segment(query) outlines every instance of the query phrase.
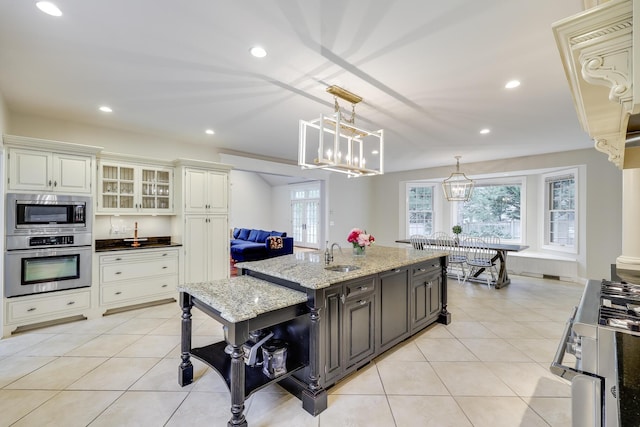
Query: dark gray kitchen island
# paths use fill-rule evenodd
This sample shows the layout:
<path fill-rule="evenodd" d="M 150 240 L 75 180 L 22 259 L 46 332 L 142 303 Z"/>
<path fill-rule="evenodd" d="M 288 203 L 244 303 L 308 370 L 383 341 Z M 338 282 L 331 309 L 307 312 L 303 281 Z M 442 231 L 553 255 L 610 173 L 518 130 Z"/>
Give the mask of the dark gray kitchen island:
<path fill-rule="evenodd" d="M 273 382 L 277 382 L 301 400 L 304 409 L 315 416 L 327 408 L 327 388 L 369 362 L 375 357 L 435 322 L 450 324 L 450 315 L 447 310 L 446 253 L 439 251 L 419 251 L 409 248 L 374 246 L 367 249 L 366 257 L 353 257 L 350 251 L 336 252 L 331 265 L 325 265 L 323 254 L 319 252 L 300 253 L 259 261 L 236 264 L 242 276 L 225 280 L 180 286 L 182 314 L 182 360 L 179 371 L 179 381 L 182 386 L 194 380 L 190 356 L 199 358 L 217 370 L 229 385 L 232 401 L 230 426 L 247 426 L 243 411 L 245 398 L 255 391 Z M 260 369 L 245 366 L 241 346 L 249 337 L 249 331 L 268 327 L 278 338 L 288 342 L 287 374 L 273 379 L 266 378 Z M 194 305 L 225 325 L 225 341 L 200 348 L 191 348 L 191 309 Z"/>

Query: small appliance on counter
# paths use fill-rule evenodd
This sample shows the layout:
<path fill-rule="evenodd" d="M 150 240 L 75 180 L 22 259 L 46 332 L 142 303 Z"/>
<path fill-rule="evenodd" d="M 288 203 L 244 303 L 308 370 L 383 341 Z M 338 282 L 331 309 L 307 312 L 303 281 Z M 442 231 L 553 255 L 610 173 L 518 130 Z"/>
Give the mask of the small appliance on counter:
<path fill-rule="evenodd" d="M 264 374 L 271 379 L 278 377 L 287 373 L 286 365 L 287 353 L 287 348 L 288 344 L 284 341 L 279 339 L 272 339 L 262 345 L 263 367 L 262 369 Z"/>

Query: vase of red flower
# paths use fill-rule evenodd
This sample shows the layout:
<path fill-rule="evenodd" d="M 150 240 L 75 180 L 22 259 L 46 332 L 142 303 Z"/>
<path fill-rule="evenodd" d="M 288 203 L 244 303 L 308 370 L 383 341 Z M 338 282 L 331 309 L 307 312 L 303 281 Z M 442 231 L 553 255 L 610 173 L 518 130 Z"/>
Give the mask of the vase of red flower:
<path fill-rule="evenodd" d="M 375 240 L 373 236 L 365 231 L 358 228 L 353 228 L 348 236 L 347 241 L 353 245 L 353 257 L 362 257 L 366 255 L 366 247 L 371 245 Z"/>

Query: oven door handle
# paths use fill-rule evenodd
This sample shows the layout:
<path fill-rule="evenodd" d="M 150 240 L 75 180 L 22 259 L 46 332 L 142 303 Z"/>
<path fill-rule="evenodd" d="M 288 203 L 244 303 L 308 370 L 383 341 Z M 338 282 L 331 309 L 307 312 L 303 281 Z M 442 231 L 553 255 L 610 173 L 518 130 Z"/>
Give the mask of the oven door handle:
<path fill-rule="evenodd" d="M 554 358 L 550 366 L 550 371 L 554 374 L 560 377 L 571 381 L 576 375 L 582 374 L 582 372 L 568 366 L 563 365 L 563 361 L 569 337 L 572 331 L 572 328 L 578 307 L 574 307 L 572 314 L 568 321 L 566 323 L 562 337 Z"/>

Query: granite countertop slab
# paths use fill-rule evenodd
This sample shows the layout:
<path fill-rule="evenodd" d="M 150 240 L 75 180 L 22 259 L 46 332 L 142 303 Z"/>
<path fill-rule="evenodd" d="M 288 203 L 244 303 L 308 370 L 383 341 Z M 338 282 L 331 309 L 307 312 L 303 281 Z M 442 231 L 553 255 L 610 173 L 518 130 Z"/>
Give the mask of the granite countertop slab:
<path fill-rule="evenodd" d="M 447 252 L 432 250 L 416 250 L 410 247 L 390 247 L 374 245 L 367 248 L 365 257 L 353 257 L 352 252 L 352 246 L 345 246 L 342 251 L 334 250 L 334 261 L 329 265 L 353 265 L 359 267 L 359 269 L 347 272 L 336 272 L 325 269 L 324 258 L 324 251 L 303 252 L 257 261 L 237 263 L 236 267 L 253 271 L 297 283 L 303 287 L 311 289 L 318 289 L 327 287 L 333 284 L 414 264 L 448 255 Z"/>
<path fill-rule="evenodd" d="M 221 317 L 230 322 L 236 323 L 256 317 L 261 314 L 305 302 L 309 299 L 304 292 L 297 291 L 249 276 L 239 276 L 228 279 L 221 279 L 209 282 L 191 283 L 178 286 L 178 291 L 188 293 L 211 307 L 220 313 Z"/>
<path fill-rule="evenodd" d="M 182 244 L 174 243 L 170 236 L 162 236 L 160 237 L 140 237 L 138 241 L 141 245 L 137 247 L 132 246 L 133 242 L 133 238 L 111 239 L 97 239 L 95 242 L 95 252 L 115 251 L 124 250 L 134 250 L 182 246 Z"/>

